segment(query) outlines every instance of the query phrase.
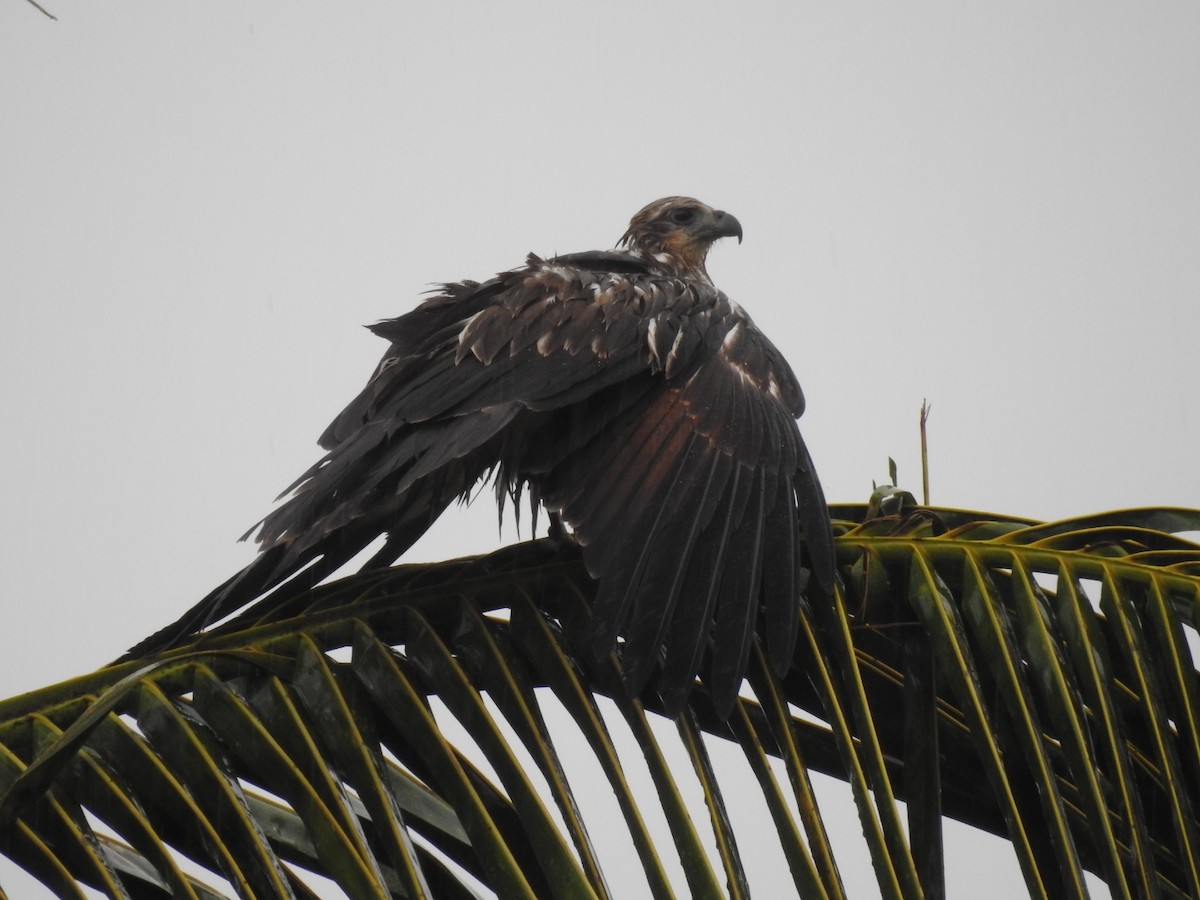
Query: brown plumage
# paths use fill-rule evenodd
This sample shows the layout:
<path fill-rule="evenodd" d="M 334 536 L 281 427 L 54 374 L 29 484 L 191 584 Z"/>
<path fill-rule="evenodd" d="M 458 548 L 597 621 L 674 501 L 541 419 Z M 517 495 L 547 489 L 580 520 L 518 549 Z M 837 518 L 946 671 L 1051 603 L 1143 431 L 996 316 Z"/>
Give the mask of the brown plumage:
<path fill-rule="evenodd" d="M 765 608 L 768 651 L 778 669 L 791 660 L 804 581 L 798 537 L 804 533 L 808 567 L 829 590 L 835 565 L 825 500 L 795 421 L 805 406 L 799 384 L 781 355 L 740 308 L 714 287 L 704 266 L 708 250 L 717 238 L 743 235 L 736 218 L 690 198 L 669 197 L 648 205 L 633 218 L 618 250 L 570 254 L 546 260 L 530 255 L 526 265 L 485 282 L 453 283 L 409 313 L 371 327 L 392 344 L 366 386 L 319 439 L 327 454 L 288 488 L 292 495 L 258 525 L 259 558 L 174 624 L 130 651 L 135 656 L 166 649 L 275 588 L 315 560 L 289 587 L 310 585 L 334 571 L 382 533 L 388 541 L 368 565 L 390 565 L 448 507 L 491 471 L 501 497 L 526 490 L 572 529 L 590 574 L 599 581 L 589 642 L 594 653 L 607 653 L 624 634 L 622 655 L 631 689 L 640 692 L 661 660 L 659 689 L 668 710 L 677 711 L 685 701 L 712 635 L 711 675 L 706 679 L 720 712 L 731 709 L 746 662 L 760 604 Z"/>

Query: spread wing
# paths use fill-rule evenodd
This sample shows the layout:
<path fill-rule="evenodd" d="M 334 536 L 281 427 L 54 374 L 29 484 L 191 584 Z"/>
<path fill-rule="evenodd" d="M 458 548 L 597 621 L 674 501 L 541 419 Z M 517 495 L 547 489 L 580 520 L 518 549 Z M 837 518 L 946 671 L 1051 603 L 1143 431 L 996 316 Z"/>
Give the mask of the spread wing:
<path fill-rule="evenodd" d="M 481 285 L 456 285 L 406 316 L 372 327 L 393 343 L 365 389 L 331 424 L 321 439 L 330 452 L 293 484 L 294 496 L 264 520 L 257 539 L 267 548 L 288 544 L 299 551 L 324 540 L 331 533 L 361 521 L 377 522 L 376 532 L 393 531 L 410 492 L 450 466 L 472 469 L 467 489 L 484 472 L 495 467 L 508 487 L 530 482 L 535 490 L 569 444 L 600 423 L 579 423 L 581 404 L 603 405 L 613 417 L 673 376 L 686 358 L 686 341 L 659 357 L 654 333 L 682 316 L 694 322 L 687 335 L 700 333 L 719 297 L 716 291 L 698 292 L 684 281 L 581 267 L 583 254 L 544 262 L 533 257 L 530 267 Z M 570 422 L 559 448 L 541 446 L 541 438 L 555 426 Z"/>
<path fill-rule="evenodd" d="M 705 280 L 663 274 L 642 253 L 618 251 L 529 260 L 528 266 L 483 283 L 456 283 L 406 315 L 372 327 L 392 344 L 367 385 L 325 431 L 320 442 L 329 452 L 290 487 L 292 495 L 259 525 L 260 557 L 174 624 L 130 651 L 141 654 L 170 645 L 268 592 L 282 601 L 335 571 L 382 533 L 389 539 L 371 564 L 388 565 L 418 538 L 447 506 L 492 471 L 502 492 L 526 487 L 573 526 L 589 570 L 600 582 L 591 643 L 596 652 L 607 652 L 620 632 L 627 634 L 624 655 L 633 687 L 640 690 L 666 649 L 661 689 L 669 708 L 681 706 L 697 672 L 715 619 L 712 686 L 720 709 L 731 707 L 745 663 L 760 601 L 765 602 L 771 655 L 779 665 L 790 659 L 802 578 L 796 536 L 803 529 L 818 579 L 832 584 L 832 548 L 824 501 L 794 419 L 804 409 L 800 389 L 783 359 L 743 313 Z"/>
<path fill-rule="evenodd" d="M 797 535 L 803 529 L 809 554 L 808 566 L 827 589 L 833 582 L 833 548 L 825 500 L 794 418 L 803 410 L 803 396 L 783 358 L 742 312 L 721 297 L 705 326 L 682 339 L 681 330 L 654 333 L 659 353 L 680 341 L 697 341 L 677 377 L 655 380 L 651 389 L 554 467 L 545 498 L 574 526 L 589 570 L 600 582 L 592 630 L 593 652 L 606 652 L 622 630 L 626 636 L 622 659 L 634 690 L 646 683 L 663 647 L 667 655 L 658 688 L 671 715 L 682 706 L 713 633 L 710 686 L 719 712 L 731 709 L 745 667 L 760 603 L 766 608 L 768 651 L 777 668 L 785 670 L 794 646 L 803 576 Z M 604 398 L 596 397 L 595 414 L 604 416 Z"/>

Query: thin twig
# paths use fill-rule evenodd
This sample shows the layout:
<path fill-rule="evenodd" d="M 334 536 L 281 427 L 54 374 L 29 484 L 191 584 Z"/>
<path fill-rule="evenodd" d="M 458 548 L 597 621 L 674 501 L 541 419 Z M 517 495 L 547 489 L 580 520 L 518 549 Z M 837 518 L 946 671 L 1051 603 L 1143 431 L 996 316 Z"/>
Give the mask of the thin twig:
<path fill-rule="evenodd" d="M 57 17 L 50 13 L 35 0 L 27 0 L 27 1 L 46 16 L 52 20 L 57 21 Z"/>
<path fill-rule="evenodd" d="M 929 474 L 927 433 L 927 423 L 931 406 L 923 399 L 920 416 L 921 464 L 922 471 L 923 501 L 924 506 L 930 506 Z"/>

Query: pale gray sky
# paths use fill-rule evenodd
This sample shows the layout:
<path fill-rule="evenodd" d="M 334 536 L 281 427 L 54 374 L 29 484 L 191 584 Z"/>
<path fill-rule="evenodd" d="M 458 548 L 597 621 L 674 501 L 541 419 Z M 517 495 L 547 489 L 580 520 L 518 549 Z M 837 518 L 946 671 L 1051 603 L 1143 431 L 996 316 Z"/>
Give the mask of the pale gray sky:
<path fill-rule="evenodd" d="M 831 501 L 863 501 L 893 455 L 904 486 L 919 489 L 917 410 L 929 398 L 933 502 L 1048 519 L 1150 503 L 1199 507 L 1197 360 L 1200 256 L 1200 5 L 857 3 L 388 4 L 48 2 L 56 23 L 19 0 L 0 0 L 0 372 L 0 415 L 5 435 L 0 473 L 0 697 L 90 671 L 169 620 L 246 562 L 254 551 L 234 541 L 317 454 L 314 438 L 367 377 L 384 345 L 358 326 L 409 309 L 431 282 L 488 276 L 538 254 L 612 246 L 637 208 L 659 196 L 685 192 L 739 216 L 746 243 L 719 245 L 709 263 L 716 283 L 748 310 L 791 360 L 810 401 L 802 426 Z M 410 558 L 442 559 L 499 545 L 493 508 L 484 501 L 416 547 Z"/>

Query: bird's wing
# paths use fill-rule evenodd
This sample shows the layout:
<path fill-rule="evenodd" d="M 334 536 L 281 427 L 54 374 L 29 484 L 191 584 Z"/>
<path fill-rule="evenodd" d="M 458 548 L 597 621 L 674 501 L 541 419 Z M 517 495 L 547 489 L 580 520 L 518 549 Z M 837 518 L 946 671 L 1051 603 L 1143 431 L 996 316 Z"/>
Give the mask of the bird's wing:
<path fill-rule="evenodd" d="M 809 552 L 808 566 L 827 589 L 833 581 L 833 551 L 824 498 L 796 423 L 804 401 L 794 377 L 782 357 L 743 312 L 714 290 L 715 303 L 678 320 L 662 319 L 646 331 L 654 359 L 663 360 L 674 348 L 686 360 L 672 377 L 630 381 L 594 396 L 540 446 L 555 448 L 556 461 L 546 461 L 545 500 L 575 528 L 590 573 L 600 581 L 591 636 L 593 653 L 607 652 L 622 631 L 627 635 L 622 657 L 634 691 L 641 690 L 665 646 L 666 660 L 659 688 L 670 714 L 685 701 L 711 632 L 714 636 L 711 687 L 720 712 L 731 708 L 746 663 L 760 600 L 766 607 L 769 654 L 779 669 L 787 666 L 794 644 L 803 577 L 796 533 L 803 529 Z M 621 404 L 610 400 L 618 392 L 627 395 Z"/>
<path fill-rule="evenodd" d="M 287 581 L 285 598 L 333 572 L 383 533 L 389 534 L 387 549 L 394 559 L 416 540 L 451 502 L 468 493 L 482 475 L 500 466 L 504 477 L 518 482 L 524 475 L 515 420 L 546 415 L 639 375 L 678 367 L 682 348 L 655 359 L 650 322 L 673 304 L 701 305 L 715 301 L 715 291 L 696 296 L 681 280 L 655 276 L 636 252 L 604 252 L 544 260 L 531 256 L 527 266 L 482 283 L 454 283 L 407 314 L 372 327 L 392 343 L 364 389 L 327 428 L 320 441 L 329 451 L 283 493 L 291 495 L 247 535 L 255 534 L 263 552 L 247 568 L 211 593 L 178 621 L 129 652 L 158 650 L 215 622 Z"/>
<path fill-rule="evenodd" d="M 620 631 L 628 633 L 625 656 L 633 687 L 641 689 L 665 646 L 668 655 L 660 688 L 670 708 L 683 704 L 716 619 L 712 685 L 720 710 L 731 707 L 747 657 L 760 598 L 772 627 L 768 647 L 777 665 L 790 659 L 802 578 L 795 534 L 803 528 L 819 581 L 832 582 L 832 551 L 822 495 L 795 423 L 804 401 L 788 365 L 744 313 L 707 282 L 655 272 L 640 253 L 617 251 L 539 260 L 487 282 L 452 285 L 408 314 L 372 327 L 392 344 L 365 388 L 321 435 L 328 453 L 293 484 L 290 497 L 259 524 L 260 557 L 174 624 L 132 651 L 148 652 L 205 627 L 264 594 L 282 601 L 331 573 L 385 532 L 389 542 L 373 561 L 387 565 L 416 540 L 451 502 L 464 495 L 490 470 L 510 491 L 526 483 L 576 530 L 589 571 L 600 581 L 591 646 L 607 653 Z"/>
<path fill-rule="evenodd" d="M 650 378 L 670 379 L 689 362 L 721 296 L 710 287 L 702 290 L 680 279 L 655 276 L 636 266 L 637 256 L 628 253 L 583 255 L 547 261 L 533 259 L 530 266 L 481 285 L 457 285 L 407 315 L 373 327 L 393 343 L 366 387 L 324 433 L 329 452 L 289 488 L 294 495 L 262 522 L 257 539 L 267 548 L 285 543 L 304 549 L 357 520 L 377 520 L 379 531 L 388 530 L 399 499 L 417 483 L 449 465 L 471 465 L 475 477 L 498 463 L 517 481 L 524 479 L 529 451 L 511 432 L 517 417 L 537 418 L 601 395 L 621 410 L 651 386 Z M 624 260 L 628 271 L 612 271 L 609 255 Z M 635 390 L 609 391 L 631 381 L 642 385 Z"/>

